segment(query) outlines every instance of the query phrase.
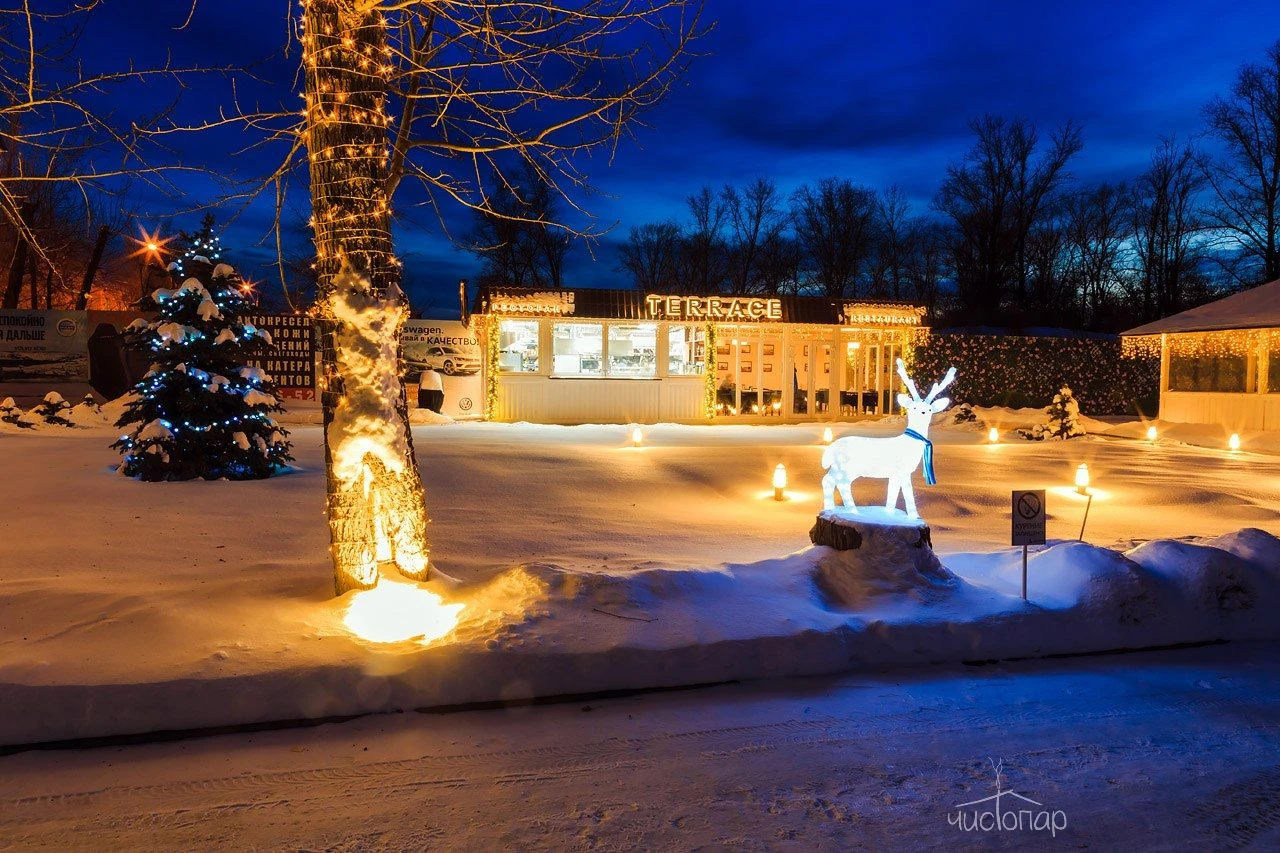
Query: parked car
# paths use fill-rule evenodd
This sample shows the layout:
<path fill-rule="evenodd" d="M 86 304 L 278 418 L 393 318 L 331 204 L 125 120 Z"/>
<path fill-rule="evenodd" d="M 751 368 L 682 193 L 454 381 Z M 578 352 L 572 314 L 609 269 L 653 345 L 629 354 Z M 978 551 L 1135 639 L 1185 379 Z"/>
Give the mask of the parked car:
<path fill-rule="evenodd" d="M 406 358 L 406 365 L 422 369 L 428 367 L 442 372 L 447 375 L 466 375 L 478 373 L 482 366 L 478 357 L 464 350 L 450 346 L 431 346 L 426 349 L 425 356 L 421 358 Z"/>

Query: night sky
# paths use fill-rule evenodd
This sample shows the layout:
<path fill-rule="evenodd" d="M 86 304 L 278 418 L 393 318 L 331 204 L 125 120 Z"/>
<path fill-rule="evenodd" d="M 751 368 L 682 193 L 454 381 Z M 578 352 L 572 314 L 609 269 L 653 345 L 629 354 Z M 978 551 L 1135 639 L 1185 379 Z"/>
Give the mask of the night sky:
<path fill-rule="evenodd" d="M 587 166 L 603 196 L 589 200 L 602 225 L 617 224 L 591 256 L 576 246 L 567 265 L 570 286 L 625 286 L 627 278 L 616 271 L 616 247 L 632 224 L 684 216 L 683 198 L 698 187 L 771 176 L 787 194 L 804 181 L 835 174 L 877 187 L 897 183 L 924 213 L 949 164 L 970 146 L 966 122 L 986 112 L 1031 118 L 1046 133 L 1069 117 L 1083 124 L 1086 147 L 1072 171 L 1083 180 L 1122 179 L 1141 171 L 1159 135 L 1196 136 L 1204 101 L 1228 88 L 1241 62 L 1260 60 L 1266 47 L 1280 37 L 1280 13 L 1274 0 L 1231 2 L 925 2 L 869 3 L 757 0 L 708 0 L 708 15 L 717 22 L 685 80 L 611 163 L 599 155 Z M 175 64 L 251 65 L 260 81 L 239 88 L 245 102 L 300 106 L 297 55 L 280 55 L 288 33 L 284 0 L 200 0 L 190 27 L 176 31 L 187 15 L 187 4 L 110 0 L 81 47 L 88 62 L 105 67 L 131 56 L 139 66 L 163 61 L 164 46 L 172 48 Z M 413 205 L 414 198 L 401 199 L 398 244 L 415 309 L 429 317 L 456 314 L 456 279 L 475 276 L 480 265 L 473 256 L 448 244 L 433 213 Z M 236 154 L 251 138 L 233 131 L 172 139 L 173 157 L 248 181 L 269 172 L 284 151 L 278 145 Z M 256 277 L 266 277 L 274 249 L 260 244 L 271 220 L 271 199 L 266 196 L 253 203 L 222 205 L 221 218 L 236 217 L 224 235 L 232 259 Z M 219 190 L 206 178 L 181 178 L 176 181 L 187 199 L 178 201 L 140 183 L 131 188 L 134 203 L 154 222 L 184 205 L 211 201 Z M 191 121 L 230 101 L 225 79 L 207 78 L 192 83 L 177 110 Z M 296 251 L 304 249 L 306 202 L 300 185 L 291 200 L 287 229 Z M 173 93 L 157 84 L 131 96 L 131 110 L 159 109 Z M 468 214 L 449 215 L 454 232 L 466 231 Z M 171 227 L 196 227 L 198 213 L 176 220 Z"/>

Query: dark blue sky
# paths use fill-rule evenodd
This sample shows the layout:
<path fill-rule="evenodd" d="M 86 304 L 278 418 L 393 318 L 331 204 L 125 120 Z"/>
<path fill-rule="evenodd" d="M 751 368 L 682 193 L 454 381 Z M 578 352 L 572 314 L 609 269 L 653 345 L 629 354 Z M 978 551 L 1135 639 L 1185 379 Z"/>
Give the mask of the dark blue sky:
<path fill-rule="evenodd" d="M 616 270 L 616 246 L 632 224 L 684 215 L 683 197 L 698 187 L 770 176 L 788 193 L 804 181 L 835 174 L 874 186 L 899 184 L 924 213 L 948 165 L 969 147 L 967 121 L 986 112 L 1033 119 L 1044 132 L 1068 118 L 1082 123 L 1087 146 L 1072 170 L 1083 180 L 1126 178 L 1142 169 L 1159 135 L 1195 136 L 1201 129 L 1200 111 L 1207 98 L 1228 88 L 1241 62 L 1260 60 L 1265 47 L 1280 38 L 1280 9 L 1274 0 L 1055 2 L 828 2 L 824 0 L 708 0 L 707 12 L 717 23 L 684 81 L 612 160 L 599 155 L 586 166 L 602 195 L 587 202 L 603 224 L 618 223 L 591 258 L 585 248 L 575 247 L 567 267 L 570 285 L 620 286 L 626 280 Z M 287 35 L 284 0 L 200 0 L 192 27 L 177 32 L 187 8 L 151 0 L 109 0 L 117 14 L 100 19 L 86 48 L 99 63 L 131 56 L 140 64 L 157 61 L 157 46 L 172 45 L 175 60 L 211 65 L 253 63 L 264 83 L 241 88 L 246 99 L 299 105 L 293 58 L 277 55 Z M 398 242 L 416 309 L 431 314 L 456 311 L 456 280 L 478 272 L 477 260 L 444 239 L 433 213 L 402 203 Z M 248 139 L 224 133 L 172 140 L 176 156 L 246 180 L 267 171 L 281 149 L 233 153 Z M 269 246 L 257 247 L 271 219 L 270 199 L 263 198 L 242 211 L 224 236 L 235 258 L 252 271 L 270 258 Z M 194 118 L 226 98 L 226 83 L 205 80 L 192 88 L 180 109 L 185 118 Z M 164 216 L 178 203 L 139 187 L 148 215 Z M 181 182 L 196 200 L 216 192 L 210 182 L 196 179 Z M 302 244 L 305 198 L 294 204 L 294 243 Z M 467 214 L 450 214 L 455 229 L 466 229 Z"/>

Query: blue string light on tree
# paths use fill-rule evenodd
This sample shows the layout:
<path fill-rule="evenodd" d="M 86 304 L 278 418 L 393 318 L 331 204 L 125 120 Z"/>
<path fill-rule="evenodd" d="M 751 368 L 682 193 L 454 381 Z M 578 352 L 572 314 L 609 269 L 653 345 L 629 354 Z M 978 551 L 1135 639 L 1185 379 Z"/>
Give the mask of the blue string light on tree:
<path fill-rule="evenodd" d="M 126 332 L 130 347 L 147 353 L 152 361 L 151 369 L 137 385 L 117 426 L 127 430 L 112 446 L 123 454 L 121 473 L 148 481 L 202 479 L 261 479 L 283 470 L 292 459 L 287 434 L 270 416 L 283 410 L 270 375 L 246 363 L 248 358 L 267 353 L 272 345 L 270 334 L 242 320 L 251 307 L 242 290 L 242 280 L 230 265 L 200 254 L 187 255 L 181 273 L 176 265 L 170 267 L 171 287 L 156 289 L 139 306 L 157 313 L 155 321 L 136 320 Z M 206 230 L 211 230 L 211 219 L 206 217 Z"/>
<path fill-rule="evenodd" d="M 216 266 L 222 259 L 223 248 L 219 237 L 214 231 L 215 216 L 208 212 L 202 220 L 201 229 L 193 235 L 182 231 L 181 240 L 186 247 L 170 266 L 170 272 L 179 277 L 184 277 L 187 266 L 194 260 L 199 259 Z"/>

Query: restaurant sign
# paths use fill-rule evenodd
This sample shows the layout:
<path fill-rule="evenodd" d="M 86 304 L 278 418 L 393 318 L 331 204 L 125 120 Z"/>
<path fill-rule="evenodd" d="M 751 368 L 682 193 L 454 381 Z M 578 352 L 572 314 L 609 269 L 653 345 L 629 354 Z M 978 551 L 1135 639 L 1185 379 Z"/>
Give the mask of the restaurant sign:
<path fill-rule="evenodd" d="M 748 321 L 779 322 L 783 320 L 781 299 L 742 297 L 711 297 L 660 295 L 647 295 L 646 306 L 649 316 L 657 319 L 678 320 L 729 321 Z"/>

